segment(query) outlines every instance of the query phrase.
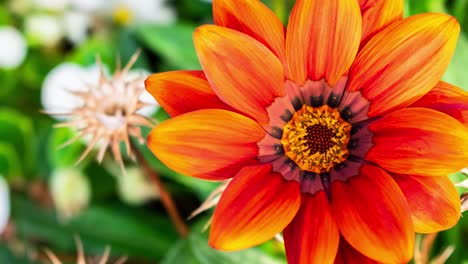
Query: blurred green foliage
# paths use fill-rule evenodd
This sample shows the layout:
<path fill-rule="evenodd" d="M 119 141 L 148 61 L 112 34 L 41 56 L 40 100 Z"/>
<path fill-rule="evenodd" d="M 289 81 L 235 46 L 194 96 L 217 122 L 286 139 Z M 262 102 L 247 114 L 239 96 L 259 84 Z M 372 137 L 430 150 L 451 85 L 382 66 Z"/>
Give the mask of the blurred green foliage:
<path fill-rule="evenodd" d="M 31 185 L 39 183 L 47 183 L 53 171 L 58 168 L 72 166 L 85 148 L 84 142 L 77 142 L 63 149 L 57 148 L 74 134 L 66 129 L 52 129 L 55 121 L 41 112 L 40 91 L 45 77 L 54 66 L 65 61 L 88 65 L 95 64 L 96 53 L 113 70 L 118 54 L 125 63 L 138 48 L 143 51 L 136 66 L 154 72 L 178 69 L 199 69 L 200 67 L 192 42 L 192 32 L 198 25 L 211 22 L 211 4 L 196 0 L 173 0 L 173 5 L 179 15 L 179 21 L 172 25 L 139 24 L 126 27 L 114 25 L 103 34 L 93 34 L 80 45 L 62 43 L 53 49 L 30 45 L 26 59 L 18 68 L 11 70 L 0 69 L 0 173 L 6 177 L 12 186 L 12 221 L 16 228 L 15 239 L 21 242 L 22 250 L 13 250 L 10 244 L 0 244 L 0 263 L 37 263 L 28 257 L 32 252 L 41 253 L 45 247 L 61 255 L 74 255 L 77 250 L 72 236 L 78 235 L 84 243 L 85 251 L 90 254 L 102 254 L 106 245 L 111 247 L 113 256 L 128 255 L 131 263 L 186 263 L 191 264 L 228 263 L 284 263 L 284 250 L 273 241 L 257 248 L 235 253 L 223 253 L 212 250 L 207 244 L 206 234 L 201 231 L 210 214 L 206 213 L 194 220 L 188 222 L 194 232 L 186 240 L 180 239 L 159 201 L 150 202 L 140 206 L 134 206 L 123 203 L 117 195 L 115 179 L 105 167 L 99 165 L 91 157 L 76 167 L 84 172 L 92 183 L 92 204 L 78 216 L 66 222 L 61 221 L 51 206 L 43 206 L 31 192 Z M 444 77 L 445 80 L 468 90 L 468 0 L 406 0 L 406 16 L 424 12 L 444 12 L 456 16 L 463 28 L 455 55 Z M 174 173 L 155 158 L 144 145 L 139 147 L 154 169 L 159 172 L 185 218 L 204 200 L 217 185 Z M 468 219 L 462 217 L 460 223 L 456 227 L 442 233 L 437 240 L 434 254 L 453 244 L 457 249 L 447 263 L 468 262 L 468 244 Z M 11 13 L 4 0 L 0 4 L 0 25 L 7 24 L 21 28 L 22 17 Z M 276 11 L 284 22 L 287 17 L 293 1 L 266 0 L 265 3 Z M 162 109 L 154 116 L 161 121 L 169 117 Z M 453 180 L 461 180 L 463 176 L 453 174 Z M 112 161 L 106 160 L 105 164 L 115 165 Z"/>

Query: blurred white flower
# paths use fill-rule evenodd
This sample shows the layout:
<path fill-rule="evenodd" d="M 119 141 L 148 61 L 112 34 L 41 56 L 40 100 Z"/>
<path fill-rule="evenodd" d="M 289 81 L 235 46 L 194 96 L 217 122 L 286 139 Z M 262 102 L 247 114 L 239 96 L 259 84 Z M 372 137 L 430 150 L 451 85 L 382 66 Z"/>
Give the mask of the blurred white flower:
<path fill-rule="evenodd" d="M 68 120 L 55 126 L 73 128 L 78 134 L 62 145 L 66 146 L 80 139 L 87 140 L 88 146 L 79 159 L 77 163 L 84 159 L 94 147 L 100 148 L 96 159 L 101 163 L 108 148 L 112 151 L 113 156 L 123 170 L 124 167 L 119 143 L 124 143 L 126 147 L 126 152 L 132 159 L 134 157 L 130 143 L 130 136 L 137 138 L 141 145 L 145 142 L 141 132 L 141 126 L 154 126 L 148 116 L 156 111 L 157 103 L 145 93 L 144 84 L 147 74 L 143 74 L 139 71 L 129 71 L 139 55 L 135 54 L 122 70 L 119 65 L 113 75 L 108 77 L 101 65 L 98 71 L 98 80 L 90 81 L 84 84 L 79 82 L 81 71 L 77 66 L 66 67 L 64 71 L 54 69 L 44 82 L 42 93 L 42 101 L 45 108 L 45 112 L 53 116 L 64 116 Z M 69 80 L 78 77 L 78 81 Z"/>
<path fill-rule="evenodd" d="M 2 26 L 0 29 L 0 68 L 14 68 L 20 65 L 24 61 L 27 51 L 27 47 L 26 42 L 24 38 L 20 32 L 14 28 L 9 26 Z"/>
<path fill-rule="evenodd" d="M 169 24 L 174 22 L 176 18 L 175 11 L 171 6 L 169 6 L 166 0 L 116 0 L 112 7 L 114 19 L 115 19 L 117 23 L 124 24 L 144 22 L 149 22 L 161 24 Z"/>
<path fill-rule="evenodd" d="M 0 175 L 0 232 L 1 234 L 4 230 L 8 222 L 10 215 L 10 195 L 8 183 L 6 181 L 3 176 Z"/>
<path fill-rule="evenodd" d="M 71 4 L 72 8 L 76 9 L 77 10 L 91 13 L 96 12 L 102 11 L 106 6 L 106 4 L 111 2 L 113 1 L 107 0 L 69 0 Z"/>
<path fill-rule="evenodd" d="M 157 190 L 154 186 L 138 167 L 126 168 L 126 174 L 118 173 L 113 173 L 117 179 L 118 187 L 118 193 L 121 199 L 125 202 L 131 205 L 140 205 L 152 199 L 158 198 L 159 194 Z"/>
<path fill-rule="evenodd" d="M 49 183 L 53 201 L 60 216 L 66 219 L 75 216 L 88 206 L 91 198 L 91 191 L 89 182 L 86 176 L 85 176 L 78 170 L 70 168 L 62 168 L 55 171 L 52 175 Z"/>
<path fill-rule="evenodd" d="M 57 17 L 49 15 L 41 14 L 35 14 L 27 17 L 25 23 L 25 33 L 30 40 L 35 43 L 45 46 L 55 46 L 64 36 L 64 29 L 62 25 L 61 20 Z"/>
<path fill-rule="evenodd" d="M 100 73 L 98 66 L 84 67 L 75 63 L 62 63 L 57 66 L 48 73 L 43 83 L 41 93 L 41 99 L 44 110 L 48 113 L 66 113 L 82 105 L 82 100 L 74 95 L 73 92 L 81 92 L 86 91 L 89 84 L 98 83 Z M 54 118 L 62 120 L 65 118 L 60 115 L 52 115 Z"/>
<path fill-rule="evenodd" d="M 25 16 L 29 12 L 32 7 L 32 4 L 30 0 L 12 0 L 8 2 L 8 9 L 12 11 L 11 12 L 21 16 Z"/>
<path fill-rule="evenodd" d="M 61 11 L 65 9 L 69 4 L 69 0 L 32 0 L 33 4 L 40 9 L 43 9 L 53 11 Z"/>
<path fill-rule="evenodd" d="M 88 29 L 90 28 L 91 22 L 90 16 L 83 12 L 75 11 L 67 11 L 63 16 L 63 23 L 65 34 L 68 40 L 75 44 L 78 44 L 86 40 L 88 33 Z"/>

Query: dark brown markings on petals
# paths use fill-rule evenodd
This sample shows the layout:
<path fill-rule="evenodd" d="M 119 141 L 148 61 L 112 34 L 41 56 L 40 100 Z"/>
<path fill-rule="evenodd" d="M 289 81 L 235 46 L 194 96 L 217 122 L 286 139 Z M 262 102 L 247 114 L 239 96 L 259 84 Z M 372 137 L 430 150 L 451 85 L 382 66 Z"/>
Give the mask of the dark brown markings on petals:
<path fill-rule="evenodd" d="M 322 173 L 321 172 L 320 177 L 323 187 L 328 199 L 331 200 L 331 188 L 330 190 L 331 184 L 330 186 L 331 181 L 331 177 L 330 173 Z"/>
<path fill-rule="evenodd" d="M 285 122 L 289 122 L 293 116 L 293 112 L 292 114 L 291 111 L 288 109 L 287 108 L 281 116 L 280 115 L 281 120 L 283 120 Z"/>
<path fill-rule="evenodd" d="M 336 165 L 335 168 L 337 170 L 341 170 L 345 168 L 346 167 L 345 162 L 343 162 L 341 163 Z"/>
<path fill-rule="evenodd" d="M 302 108 L 303 104 L 302 100 L 298 97 L 294 97 L 296 98 L 293 98 L 291 102 L 295 110 L 296 111 L 297 111 Z"/>
<path fill-rule="evenodd" d="M 320 190 L 323 190 L 323 185 L 322 187 L 321 181 L 319 177 L 316 173 L 305 171 L 303 171 L 300 181 L 301 193 L 306 193 L 313 194 Z"/>
<path fill-rule="evenodd" d="M 348 122 L 350 120 L 351 120 L 354 115 L 351 111 L 351 108 L 348 106 L 340 112 L 340 115 L 342 119 Z"/>
<path fill-rule="evenodd" d="M 369 162 L 368 162 L 362 158 L 358 156 L 354 155 L 349 155 L 347 158 L 348 162 L 349 161 L 360 163 L 371 163 Z"/>
<path fill-rule="evenodd" d="M 283 130 L 281 128 L 277 127 L 272 127 L 269 133 L 271 136 L 277 139 L 281 139 L 283 135 Z"/>
<path fill-rule="evenodd" d="M 288 166 L 289 167 L 291 171 L 295 171 L 293 170 L 298 169 L 298 167 L 296 163 L 292 160 L 288 158 L 285 162 L 286 166 L 287 164 Z"/>
<path fill-rule="evenodd" d="M 348 178 L 359 175 L 359 170 L 363 163 L 362 159 L 356 160 L 352 157 L 350 156 L 347 160 L 335 166 L 330 172 L 330 182 L 335 182 L 333 181 L 339 180 L 345 182 Z"/>
<path fill-rule="evenodd" d="M 312 107 L 318 107 L 323 106 L 323 96 L 321 95 L 319 96 L 311 96 L 310 99 L 310 103 Z"/>
<path fill-rule="evenodd" d="M 359 138 L 353 138 L 352 140 L 351 138 L 348 144 L 348 149 L 350 150 L 357 149 L 359 146 Z"/>
<path fill-rule="evenodd" d="M 333 93 L 331 93 L 326 104 L 332 108 L 337 108 L 340 104 L 341 99 L 341 95 L 337 95 Z"/>
<path fill-rule="evenodd" d="M 368 128 L 369 123 L 373 122 L 376 119 L 368 119 L 355 124 L 351 127 L 350 135 L 350 139 L 347 147 L 349 151 L 349 155 L 348 159 L 351 159 L 351 156 L 355 156 L 363 159 L 373 144 L 372 140 L 373 136 L 372 132 Z"/>
<path fill-rule="evenodd" d="M 282 144 L 278 144 L 274 145 L 274 147 L 276 155 L 283 155 L 284 153 L 284 149 Z"/>
<path fill-rule="evenodd" d="M 357 133 L 361 130 L 366 128 L 368 124 L 368 122 L 364 122 L 366 123 L 359 123 L 352 126 L 350 133 L 351 136 Z"/>

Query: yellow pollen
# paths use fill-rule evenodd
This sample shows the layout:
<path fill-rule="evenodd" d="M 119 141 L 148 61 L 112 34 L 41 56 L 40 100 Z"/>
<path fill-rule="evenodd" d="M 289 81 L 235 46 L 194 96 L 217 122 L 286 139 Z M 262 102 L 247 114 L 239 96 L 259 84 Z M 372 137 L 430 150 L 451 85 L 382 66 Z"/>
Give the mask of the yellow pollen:
<path fill-rule="evenodd" d="M 301 170 L 319 173 L 328 172 L 334 166 L 347 159 L 348 153 L 347 147 L 350 135 L 351 125 L 342 119 L 338 111 L 327 106 L 313 107 L 304 104 L 303 107 L 293 115 L 292 119 L 286 124 L 283 130 L 283 135 L 281 140 L 286 156 L 295 162 Z"/>
<path fill-rule="evenodd" d="M 112 15 L 115 22 L 120 25 L 128 25 L 133 19 L 133 15 L 132 11 L 128 8 L 124 6 L 120 5 L 114 11 Z"/>

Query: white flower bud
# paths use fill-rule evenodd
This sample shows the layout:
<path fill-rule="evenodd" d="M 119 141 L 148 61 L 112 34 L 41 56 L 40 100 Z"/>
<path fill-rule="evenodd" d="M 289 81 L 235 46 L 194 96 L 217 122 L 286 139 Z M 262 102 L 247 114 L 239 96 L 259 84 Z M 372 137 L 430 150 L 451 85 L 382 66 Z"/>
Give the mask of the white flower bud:
<path fill-rule="evenodd" d="M 80 171 L 73 169 L 67 168 L 65 169 L 59 169 L 54 172 L 50 181 L 50 187 L 53 201 L 60 216 L 66 219 L 75 216 L 85 208 L 87 207 L 90 201 L 91 195 L 90 185 L 88 179 Z"/>
<path fill-rule="evenodd" d="M 65 32 L 67 39 L 76 44 L 81 43 L 86 40 L 88 33 L 88 28 L 90 27 L 91 21 L 90 16 L 83 12 L 69 11 L 64 14 L 63 19 Z"/>
<path fill-rule="evenodd" d="M 3 176 L 0 175 L 0 233 L 2 233 L 7 225 L 10 215 L 10 197 L 9 188 L 8 184 L 3 177 Z"/>
<path fill-rule="evenodd" d="M 19 31 L 12 27 L 8 26 L 2 26 L 0 29 L 0 43 L 3 43 L 0 47 L 0 68 L 14 68 L 20 65 L 24 60 L 26 56 L 27 51 L 27 47 L 26 42 L 24 38 Z"/>
<path fill-rule="evenodd" d="M 61 11 L 65 9 L 69 4 L 69 1 L 67 0 L 34 0 L 32 1 L 35 6 L 41 9 L 43 9 L 51 11 Z"/>
<path fill-rule="evenodd" d="M 55 46 L 63 38 L 64 34 L 64 30 L 61 23 L 59 18 L 53 16 L 47 15 L 34 15 L 27 17 L 25 24 L 25 32 L 28 37 L 32 42 L 37 43 L 44 46 Z"/>
<path fill-rule="evenodd" d="M 116 175 L 118 186 L 118 193 L 121 199 L 125 202 L 131 205 L 140 205 L 152 199 L 155 199 L 159 197 L 159 194 L 154 186 L 143 173 L 140 169 L 134 167 L 132 168 L 126 168 L 126 175 L 119 174 L 118 176 Z"/>

